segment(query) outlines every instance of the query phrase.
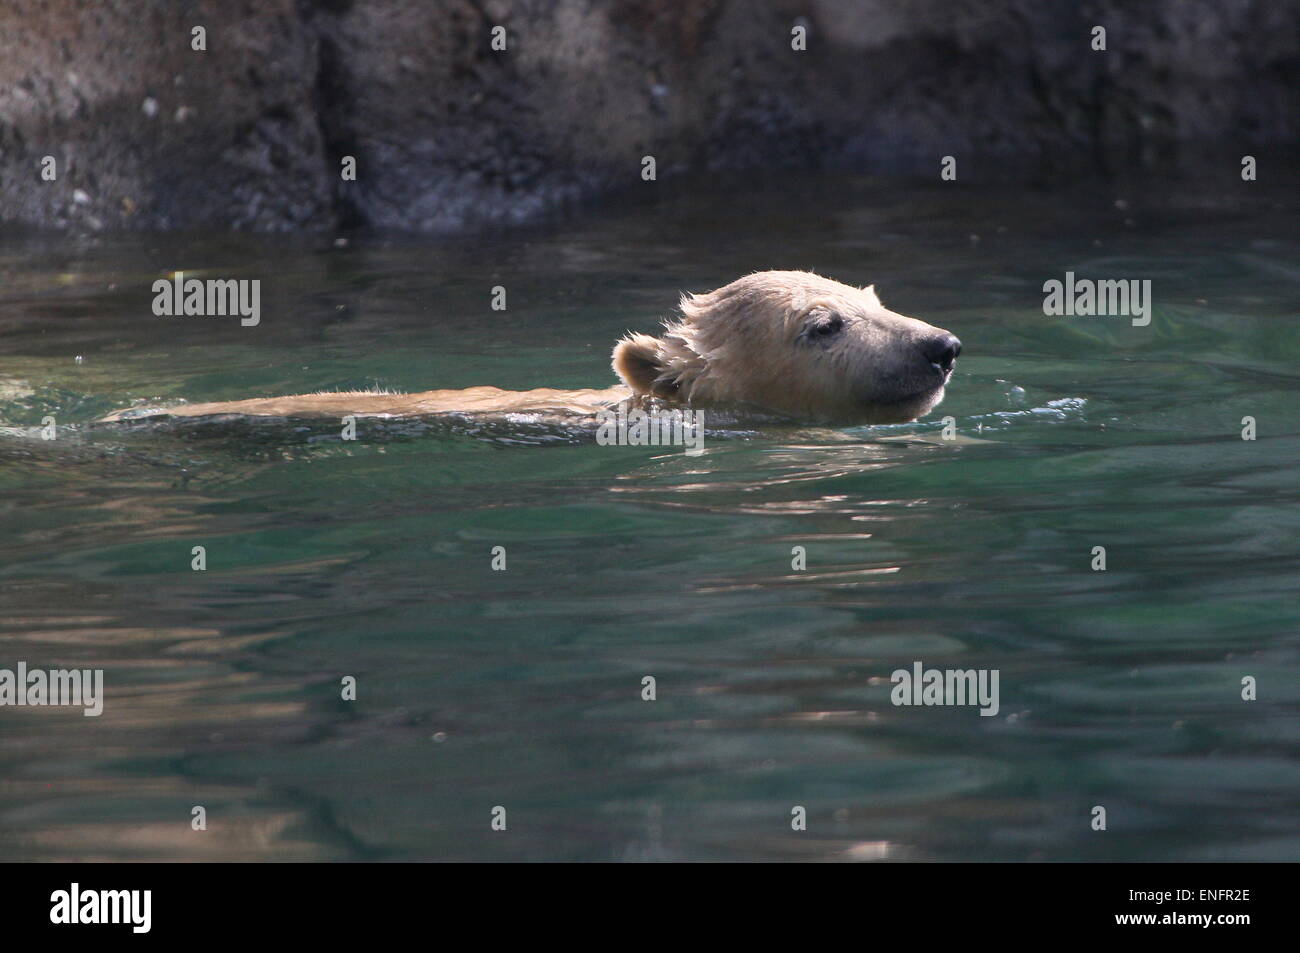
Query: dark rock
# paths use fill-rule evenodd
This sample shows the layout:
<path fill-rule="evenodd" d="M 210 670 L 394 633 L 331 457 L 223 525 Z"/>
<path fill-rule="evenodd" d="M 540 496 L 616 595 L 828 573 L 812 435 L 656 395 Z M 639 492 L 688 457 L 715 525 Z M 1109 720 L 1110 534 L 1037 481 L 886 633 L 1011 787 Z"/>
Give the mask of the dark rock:
<path fill-rule="evenodd" d="M 1211 141 L 1239 151 L 1297 139 L 1300 7 L 1243 0 L 1188 0 L 1164 5 L 1030 0 L 824 0 L 758 3 L 747 0 L 557 0 L 524 4 L 479 0 L 103 0 L 9 0 L 0 16 L 0 218 L 70 229 L 216 227 L 267 231 L 362 226 L 438 231 L 527 220 L 593 195 L 657 188 L 641 180 L 641 157 L 654 155 L 660 184 L 682 171 L 802 168 L 835 165 L 937 175 L 940 156 L 955 155 L 966 175 L 979 176 L 978 156 L 1034 165 L 1050 173 L 1062 153 L 1095 168 L 1164 162 L 1176 144 Z M 790 49 L 795 22 L 808 28 L 807 52 Z M 1090 49 L 1092 26 L 1107 28 L 1107 52 Z M 491 50 L 491 28 L 506 27 L 508 52 Z M 191 27 L 207 29 L 207 52 L 191 50 Z M 357 181 L 340 179 L 342 157 L 356 157 Z M 57 180 L 41 181 L 41 159 L 57 159 Z"/>
<path fill-rule="evenodd" d="M 4 218 L 64 227 L 84 226 L 93 218 L 105 226 L 257 228 L 274 230 L 332 223 L 334 212 L 313 97 L 318 44 L 291 0 L 167 2 L 163 0 L 118 0 L 86 5 L 73 0 L 13 0 L 0 13 L 0 213 Z M 190 29 L 197 24 L 207 28 L 207 52 L 192 51 Z M 48 154 L 57 160 L 57 180 L 48 183 L 40 177 L 41 159 Z M 88 204 L 72 200 L 78 188 L 91 198 Z"/>

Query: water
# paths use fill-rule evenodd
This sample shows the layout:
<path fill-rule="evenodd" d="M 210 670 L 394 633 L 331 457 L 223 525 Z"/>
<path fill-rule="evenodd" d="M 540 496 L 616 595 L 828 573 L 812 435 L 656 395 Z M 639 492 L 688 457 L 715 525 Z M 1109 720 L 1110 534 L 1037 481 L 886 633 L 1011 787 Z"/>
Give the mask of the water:
<path fill-rule="evenodd" d="M 813 177 L 777 188 L 686 186 L 655 203 L 620 201 L 529 231 L 444 243 L 144 235 L 75 239 L 9 232 L 0 242 L 0 666 L 104 668 L 108 701 L 97 720 L 68 709 L 0 709 L 0 855 L 9 860 L 148 859 L 1296 860 L 1300 856 L 1297 500 L 1300 270 L 1293 189 L 1251 184 L 1126 183 L 1058 192 Z M 355 387 L 604 386 L 612 342 L 627 329 L 652 330 L 682 290 L 708 290 L 752 269 L 801 267 L 878 289 L 887 305 L 955 331 L 966 346 L 944 405 L 918 424 L 833 431 L 771 427 L 709 436 L 699 458 L 666 449 L 597 447 L 580 429 L 541 424 L 363 426 L 363 440 L 344 444 L 333 426 L 272 423 L 92 426 L 96 416 L 134 402 L 219 399 Z M 168 269 L 263 279 L 263 322 L 152 316 L 149 282 Z M 1153 280 L 1156 317 L 1147 329 L 1116 318 L 1045 318 L 1041 284 L 1066 272 Z M 892 706 L 889 673 L 914 663 L 1000 671 L 1000 712 Z M 508 312 L 487 309 L 496 284 L 508 288 Z M 943 414 L 954 417 L 963 441 L 940 440 Z M 1089 829 L 1094 805 L 1107 808 L 1107 832 Z M 1242 701 L 1242 677 L 1257 678 L 1259 701 Z M 340 700 L 340 678 L 357 678 L 357 700 Z M 807 808 L 808 831 L 791 831 L 793 806 Z M 190 570 L 195 545 L 207 547 L 207 572 Z M 490 570 L 492 547 L 506 547 L 507 571 Z M 207 809 L 208 831 L 190 829 L 194 805 Z M 507 808 L 507 832 L 489 829 L 496 805 Z M 793 546 L 807 548 L 807 571 L 791 570 Z M 657 678 L 657 701 L 640 700 L 645 675 Z M 44 417 L 56 417 L 58 439 L 38 439 Z M 1097 545 L 1107 548 L 1107 572 L 1089 569 Z M 1257 418 L 1258 440 L 1240 439 L 1246 415 Z"/>

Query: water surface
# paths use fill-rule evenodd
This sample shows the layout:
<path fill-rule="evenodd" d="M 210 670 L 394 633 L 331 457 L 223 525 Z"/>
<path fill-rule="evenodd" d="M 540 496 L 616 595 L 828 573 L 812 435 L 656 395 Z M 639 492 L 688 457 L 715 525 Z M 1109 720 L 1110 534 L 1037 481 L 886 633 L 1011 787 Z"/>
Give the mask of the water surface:
<path fill-rule="evenodd" d="M 10 231 L 0 241 L 0 666 L 103 668 L 108 700 L 97 720 L 68 709 L 0 709 L 0 853 L 5 859 L 362 860 L 454 859 L 677 860 L 1293 860 L 1300 856 L 1297 500 L 1300 262 L 1294 190 L 1226 179 L 1213 187 L 1145 182 L 1048 192 L 837 177 L 744 188 L 683 187 L 655 203 L 620 201 L 541 228 L 449 242 L 382 236 L 352 240 L 132 235 L 76 239 Z M 966 347 L 944 405 L 918 424 L 830 431 L 773 427 L 708 436 L 702 457 L 664 448 L 601 448 L 583 430 L 517 421 L 368 425 L 349 443 L 331 425 L 276 422 L 96 427 L 95 417 L 131 403 L 217 400 L 325 389 L 607 385 L 609 348 L 625 329 L 652 330 L 683 290 L 703 291 L 757 268 L 804 268 L 877 289 L 888 306 L 955 331 Z M 150 282 L 172 269 L 263 281 L 262 322 L 152 316 Z M 892 706 L 889 673 L 914 663 L 1000 671 L 1000 712 Z M 1155 319 L 1044 317 L 1041 284 L 1066 273 L 1153 281 Z M 489 310 L 494 285 L 508 289 L 508 311 Z M 807 808 L 808 831 L 791 831 L 792 806 Z M 1258 679 L 1258 702 L 1241 700 L 1242 677 Z M 1107 808 L 1108 831 L 1090 830 L 1093 806 Z M 340 700 L 340 678 L 357 678 L 357 700 Z M 190 830 L 193 806 L 206 807 L 208 831 Z M 207 572 L 190 570 L 195 545 L 207 548 Z M 1093 546 L 1106 547 L 1108 570 L 1091 571 Z M 489 829 L 496 805 L 507 808 L 508 830 Z M 1240 439 L 1244 416 L 1257 419 L 1258 440 Z M 657 701 L 640 699 L 645 675 L 657 679 Z M 794 546 L 807 549 L 807 570 L 791 570 Z M 495 546 L 507 549 L 507 571 L 490 568 Z M 940 439 L 945 414 L 964 439 Z M 59 437 L 39 439 L 50 415 Z"/>

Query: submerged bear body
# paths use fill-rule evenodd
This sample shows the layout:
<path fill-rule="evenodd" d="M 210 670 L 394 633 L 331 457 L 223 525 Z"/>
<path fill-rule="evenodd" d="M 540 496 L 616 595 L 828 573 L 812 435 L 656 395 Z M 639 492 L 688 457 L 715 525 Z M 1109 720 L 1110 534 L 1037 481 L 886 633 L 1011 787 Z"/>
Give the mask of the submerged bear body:
<path fill-rule="evenodd" d="M 661 337 L 632 332 L 616 344 L 611 363 L 623 384 L 603 389 L 510 391 L 488 386 L 407 394 L 356 392 L 310 394 L 118 411 L 103 419 L 117 421 L 160 415 L 191 417 L 226 415 L 282 417 L 421 416 L 444 414 L 540 413 L 589 414 L 630 399 L 741 412 L 749 410 L 799 419 L 859 424 L 908 422 L 930 411 L 941 401 L 961 346 L 950 332 L 884 309 L 872 287 L 856 288 L 807 272 L 770 271 L 754 273 L 707 294 L 682 296 L 680 316 L 668 321 Z"/>
<path fill-rule="evenodd" d="M 497 413 L 591 414 L 634 396 L 629 388 L 616 386 L 602 390 L 558 390 L 545 388 L 526 391 L 511 391 L 489 386 L 461 389 L 436 390 L 409 394 L 359 391 L 349 392 L 332 392 L 159 407 L 148 407 L 119 410 L 102 419 L 103 423 L 161 416 L 178 417 L 200 417 L 226 415 L 296 418 L 359 416 L 364 417 L 418 417 L 452 413 L 470 414 Z"/>

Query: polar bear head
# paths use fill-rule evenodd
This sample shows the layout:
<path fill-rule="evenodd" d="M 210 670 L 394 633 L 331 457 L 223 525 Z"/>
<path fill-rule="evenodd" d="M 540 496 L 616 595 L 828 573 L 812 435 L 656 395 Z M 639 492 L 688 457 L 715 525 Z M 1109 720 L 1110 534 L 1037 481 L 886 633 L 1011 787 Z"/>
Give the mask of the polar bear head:
<path fill-rule="evenodd" d="M 682 296 L 680 317 L 668 322 L 661 338 L 633 332 L 618 342 L 613 353 L 613 369 L 635 393 L 696 406 L 747 406 L 802 418 L 851 423 L 893 423 L 913 420 L 939 405 L 961 349 L 960 340 L 945 330 L 885 309 L 872 287 L 856 288 L 804 271 L 768 271 L 748 275 L 708 294 Z"/>

